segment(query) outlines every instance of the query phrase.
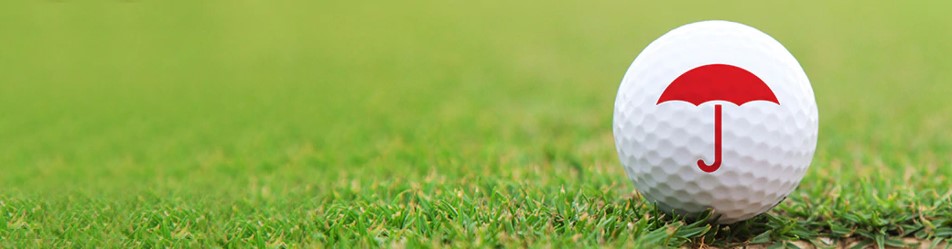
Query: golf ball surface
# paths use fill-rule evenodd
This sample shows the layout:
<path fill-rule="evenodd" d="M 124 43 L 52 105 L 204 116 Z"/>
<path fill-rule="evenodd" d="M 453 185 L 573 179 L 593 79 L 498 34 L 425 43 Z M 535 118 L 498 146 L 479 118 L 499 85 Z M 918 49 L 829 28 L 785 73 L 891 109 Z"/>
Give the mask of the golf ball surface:
<path fill-rule="evenodd" d="M 703 21 L 682 26 L 670 31 L 648 45 L 637 57 L 626 72 L 619 89 L 614 108 L 613 131 L 618 154 L 627 174 L 641 194 L 667 212 L 689 215 L 713 209 L 718 223 L 728 224 L 748 219 L 767 211 L 779 203 L 799 184 L 810 164 L 816 147 L 818 128 L 818 112 L 812 88 L 804 71 L 795 58 L 776 40 L 755 28 L 728 21 Z"/>

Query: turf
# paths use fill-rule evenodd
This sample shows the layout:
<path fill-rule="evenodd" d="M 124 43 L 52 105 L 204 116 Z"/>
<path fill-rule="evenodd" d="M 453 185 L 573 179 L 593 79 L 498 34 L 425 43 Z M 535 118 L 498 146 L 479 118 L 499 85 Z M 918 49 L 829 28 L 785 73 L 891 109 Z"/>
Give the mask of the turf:
<path fill-rule="evenodd" d="M 116 1 L 11 1 L 0 4 L 0 248 L 121 247 L 454 247 L 779 246 L 882 246 L 939 245 L 952 238 L 952 104 L 951 20 L 948 3 L 835 3 L 824 1 L 787 3 L 708 2 L 665 5 L 618 1 L 278 1 Z M 802 184 L 777 208 L 752 220 L 731 226 L 717 226 L 662 214 L 639 196 L 617 161 L 611 130 L 614 95 L 625 69 L 643 47 L 672 27 L 703 19 L 728 19 L 753 25 L 776 37 L 799 59 L 813 83 L 820 112 L 820 136 L 814 161 Z"/>

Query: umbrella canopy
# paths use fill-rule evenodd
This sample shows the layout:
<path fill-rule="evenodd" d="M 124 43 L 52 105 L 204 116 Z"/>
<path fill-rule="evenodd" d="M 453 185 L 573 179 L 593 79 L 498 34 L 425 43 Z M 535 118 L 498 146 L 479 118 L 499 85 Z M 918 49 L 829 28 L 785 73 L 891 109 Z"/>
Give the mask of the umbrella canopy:
<path fill-rule="evenodd" d="M 664 90 L 657 103 L 658 104 L 668 101 L 685 101 L 698 106 L 709 101 L 719 100 L 731 102 L 739 106 L 751 101 L 763 100 L 779 104 L 777 98 L 767 85 L 758 77 L 752 73 L 739 67 L 723 64 L 709 64 L 689 70 L 678 77 Z"/>

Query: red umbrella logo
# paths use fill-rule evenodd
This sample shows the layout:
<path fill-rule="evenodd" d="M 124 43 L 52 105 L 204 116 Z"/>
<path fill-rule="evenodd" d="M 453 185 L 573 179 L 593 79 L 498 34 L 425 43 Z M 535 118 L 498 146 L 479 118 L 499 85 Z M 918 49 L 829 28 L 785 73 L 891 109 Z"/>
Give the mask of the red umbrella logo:
<path fill-rule="evenodd" d="M 660 97 L 657 104 L 669 101 L 684 101 L 699 106 L 705 102 L 718 100 L 730 102 L 740 106 L 748 102 L 761 100 L 775 103 L 779 105 L 779 101 L 771 90 L 762 80 L 752 73 L 739 67 L 723 64 L 709 64 L 692 69 L 684 73 L 669 84 Z M 708 166 L 701 158 L 696 162 L 701 171 L 711 173 L 715 171 L 721 166 L 722 142 L 721 130 L 722 130 L 721 105 L 716 103 L 714 113 L 715 161 Z"/>

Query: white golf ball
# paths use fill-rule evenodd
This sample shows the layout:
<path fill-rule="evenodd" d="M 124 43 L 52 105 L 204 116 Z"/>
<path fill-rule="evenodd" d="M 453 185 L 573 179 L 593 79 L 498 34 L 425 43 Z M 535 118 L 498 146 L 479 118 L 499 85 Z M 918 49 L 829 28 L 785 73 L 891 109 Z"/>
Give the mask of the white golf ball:
<path fill-rule="evenodd" d="M 818 128 L 818 113 L 813 91 L 808 78 L 796 59 L 776 40 L 755 28 L 729 21 L 703 21 L 682 26 L 670 31 L 648 45 L 637 57 L 626 72 L 619 89 L 614 108 L 613 132 L 620 160 L 637 190 L 648 200 L 667 212 L 689 215 L 713 209 L 718 222 L 727 224 L 751 218 L 772 208 L 781 201 L 799 184 L 810 164 L 816 147 Z"/>

